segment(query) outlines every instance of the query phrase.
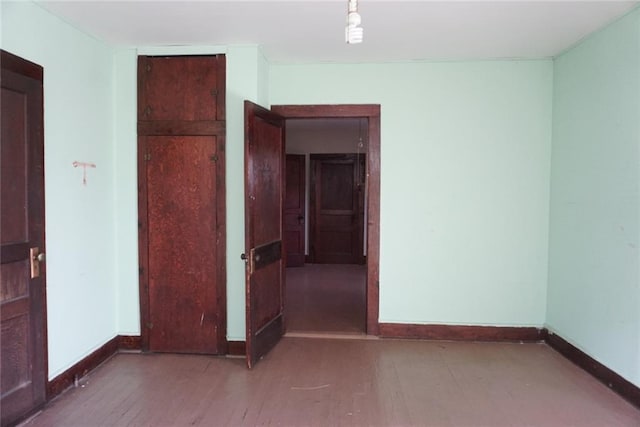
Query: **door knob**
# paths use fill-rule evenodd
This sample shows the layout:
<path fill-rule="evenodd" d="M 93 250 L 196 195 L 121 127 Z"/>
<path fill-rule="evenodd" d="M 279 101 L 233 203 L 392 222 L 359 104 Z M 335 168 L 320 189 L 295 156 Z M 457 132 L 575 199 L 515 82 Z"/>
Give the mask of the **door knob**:
<path fill-rule="evenodd" d="M 37 261 L 40 262 L 44 262 L 46 257 L 44 253 L 39 253 L 36 258 Z"/>
<path fill-rule="evenodd" d="M 243 261 L 247 262 L 248 258 L 245 253 L 242 253 L 240 256 L 241 260 L 243 260 Z"/>

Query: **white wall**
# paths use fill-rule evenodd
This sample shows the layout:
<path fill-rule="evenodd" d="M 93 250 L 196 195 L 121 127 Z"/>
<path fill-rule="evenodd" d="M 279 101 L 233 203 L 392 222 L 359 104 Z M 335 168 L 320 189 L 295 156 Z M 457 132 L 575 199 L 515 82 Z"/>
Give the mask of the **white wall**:
<path fill-rule="evenodd" d="M 380 322 L 543 326 L 545 320 L 546 298 L 552 81 L 551 60 L 440 63 L 272 65 L 270 72 L 270 100 L 272 104 L 312 104 L 381 103 L 381 213 Z"/>
<path fill-rule="evenodd" d="M 44 67 L 44 102 L 47 274 L 47 303 L 49 378 L 56 376 L 116 335 L 117 321 L 115 274 L 117 266 L 114 237 L 115 229 L 114 153 L 113 136 L 113 53 L 110 47 L 76 30 L 31 2 L 2 2 L 2 48 Z M 82 185 L 82 169 L 71 166 L 75 160 L 95 163 L 98 167 L 87 170 L 87 186 Z"/>
<path fill-rule="evenodd" d="M 549 328 L 622 376 L 640 386 L 640 190 L 640 8 L 628 16 L 598 33 L 556 59 L 554 69 L 553 135 L 548 306 L 547 321 Z"/>

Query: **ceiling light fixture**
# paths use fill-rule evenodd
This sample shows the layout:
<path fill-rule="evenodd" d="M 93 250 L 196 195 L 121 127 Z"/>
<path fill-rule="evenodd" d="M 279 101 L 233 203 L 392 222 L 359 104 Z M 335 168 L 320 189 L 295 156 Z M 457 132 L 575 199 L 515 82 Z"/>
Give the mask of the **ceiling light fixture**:
<path fill-rule="evenodd" d="M 359 13 L 358 14 L 357 0 L 348 0 L 348 12 L 346 25 L 345 32 L 345 39 L 347 44 L 353 44 L 362 43 L 363 39 L 363 29 L 364 28 L 360 27 L 361 21 L 361 17 Z"/>

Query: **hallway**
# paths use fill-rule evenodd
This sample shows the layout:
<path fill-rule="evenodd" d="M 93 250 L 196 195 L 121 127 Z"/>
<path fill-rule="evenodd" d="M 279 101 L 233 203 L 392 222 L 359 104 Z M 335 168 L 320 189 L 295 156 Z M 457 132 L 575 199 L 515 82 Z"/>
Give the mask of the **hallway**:
<path fill-rule="evenodd" d="M 286 269 L 286 297 L 285 304 L 286 328 L 287 332 L 301 332 L 310 333 L 319 332 L 357 334 L 365 334 L 366 325 L 366 265 L 336 264 L 307 264 L 303 267 L 290 268 Z"/>

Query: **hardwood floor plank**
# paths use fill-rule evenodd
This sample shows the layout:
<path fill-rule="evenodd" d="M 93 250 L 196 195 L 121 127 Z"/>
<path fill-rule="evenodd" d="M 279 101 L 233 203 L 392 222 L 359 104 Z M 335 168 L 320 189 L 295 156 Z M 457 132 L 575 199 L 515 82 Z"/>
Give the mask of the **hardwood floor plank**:
<path fill-rule="evenodd" d="M 365 265 L 325 264 L 306 264 L 304 267 L 286 268 L 286 328 L 288 332 L 331 332 L 364 334 L 366 329 L 366 275 L 367 271 Z"/>
<path fill-rule="evenodd" d="M 252 426 L 259 425 L 314 426 L 368 425 L 377 426 L 516 426 L 529 425 L 640 426 L 640 411 L 545 344 L 434 342 L 414 340 L 363 340 L 286 338 L 252 370 L 246 370 L 243 359 L 193 355 L 153 354 L 119 354 L 87 376 L 81 386 L 70 390 L 49 404 L 41 414 L 28 422 L 27 426 L 84 426 L 105 425 L 168 426 L 211 425 Z"/>

